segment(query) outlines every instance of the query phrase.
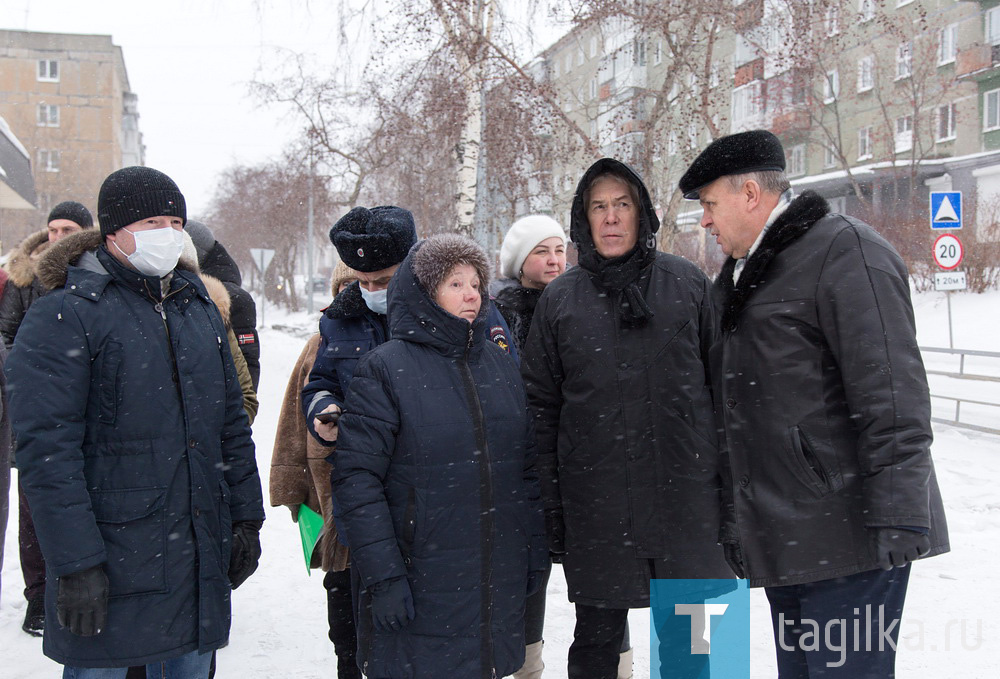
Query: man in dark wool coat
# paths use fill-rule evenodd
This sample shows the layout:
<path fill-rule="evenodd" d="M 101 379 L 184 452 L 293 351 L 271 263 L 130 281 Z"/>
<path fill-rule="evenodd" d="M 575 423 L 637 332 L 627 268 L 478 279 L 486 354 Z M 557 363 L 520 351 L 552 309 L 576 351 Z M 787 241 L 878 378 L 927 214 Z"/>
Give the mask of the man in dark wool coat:
<path fill-rule="evenodd" d="M 228 643 L 231 592 L 255 570 L 260 556 L 259 529 L 264 518 L 261 487 L 243 397 L 222 318 L 197 274 L 180 259 L 186 210 L 184 198 L 171 178 L 149 167 L 127 167 L 108 175 L 98 195 L 100 233 L 88 229 L 63 239 L 47 250 L 38 274 L 47 288 L 57 288 L 30 306 L 6 366 L 12 421 L 18 441 L 18 467 L 29 501 L 47 568 L 43 653 L 64 666 L 63 679 L 124 678 L 129 666 L 146 664 L 147 676 L 206 678 L 213 651 Z"/>
<path fill-rule="evenodd" d="M 932 462 L 929 392 L 916 338 L 906 267 L 895 249 L 868 225 L 854 218 L 831 213 L 823 198 L 809 190 L 794 199 L 784 172 L 785 156 L 779 140 L 768 131 L 756 130 L 720 138 L 707 147 L 679 181 L 685 198 L 699 200 L 704 210 L 702 222 L 728 257 L 714 286 L 721 306 L 722 339 L 712 352 L 720 417 L 728 450 L 727 498 L 721 537 L 731 568 L 753 586 L 764 587 L 771 606 L 780 678 L 884 678 L 894 676 L 895 645 L 912 560 L 949 551 L 948 536 Z"/>
<path fill-rule="evenodd" d="M 650 607 L 650 578 L 693 579 L 732 578 L 717 541 L 721 496 L 708 352 L 716 337 L 717 326 L 709 279 L 686 259 L 657 251 L 655 235 L 660 224 L 648 192 L 639 175 L 623 163 L 605 157 L 589 167 L 578 184 L 571 211 L 571 237 L 579 252 L 579 264 L 549 284 L 540 297 L 523 352 L 522 365 L 529 405 L 534 410 L 542 491 L 551 553 L 562 556 L 569 597 L 576 607 L 576 626 L 567 664 L 570 679 L 615 679 L 629 609 Z"/>

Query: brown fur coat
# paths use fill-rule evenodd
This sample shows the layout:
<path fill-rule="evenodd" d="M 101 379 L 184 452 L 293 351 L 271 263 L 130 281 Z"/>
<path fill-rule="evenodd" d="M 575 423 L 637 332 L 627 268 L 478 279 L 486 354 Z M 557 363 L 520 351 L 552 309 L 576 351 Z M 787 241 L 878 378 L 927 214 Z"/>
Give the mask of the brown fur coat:
<path fill-rule="evenodd" d="M 307 343 L 294 367 L 287 386 L 278 421 L 271 464 L 269 490 L 271 506 L 291 506 L 304 504 L 324 517 L 324 528 L 313 556 L 312 567 L 321 567 L 323 571 L 341 571 L 349 567 L 349 549 L 338 541 L 336 528 L 333 521 L 330 477 L 331 467 L 325 459 L 331 450 L 318 443 L 308 432 L 301 408 L 301 391 L 307 381 L 318 351 L 320 335 L 316 333 Z"/>

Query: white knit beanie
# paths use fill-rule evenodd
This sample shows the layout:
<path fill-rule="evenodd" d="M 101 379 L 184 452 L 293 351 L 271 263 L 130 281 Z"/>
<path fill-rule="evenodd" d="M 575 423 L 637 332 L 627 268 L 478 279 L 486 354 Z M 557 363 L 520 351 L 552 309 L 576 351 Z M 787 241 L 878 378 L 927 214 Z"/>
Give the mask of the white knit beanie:
<path fill-rule="evenodd" d="M 503 241 L 500 252 L 500 272 L 502 277 L 517 280 L 519 276 L 519 272 L 526 258 L 537 245 L 548 238 L 559 237 L 565 245 L 566 236 L 562 227 L 551 217 L 544 215 L 529 215 L 514 222 L 508 231 Z"/>

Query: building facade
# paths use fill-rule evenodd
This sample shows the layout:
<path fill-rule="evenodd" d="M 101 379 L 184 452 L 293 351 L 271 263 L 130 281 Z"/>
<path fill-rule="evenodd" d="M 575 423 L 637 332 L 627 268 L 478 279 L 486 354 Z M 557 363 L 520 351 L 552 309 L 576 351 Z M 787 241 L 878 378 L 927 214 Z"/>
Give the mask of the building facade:
<path fill-rule="evenodd" d="M 52 206 L 64 200 L 79 200 L 96 214 L 96 199 L 101 182 L 108 174 L 126 165 L 143 164 L 144 154 L 136 94 L 131 91 L 121 48 L 113 44 L 110 35 L 80 35 L 0 30 L 0 115 L 15 129 L 32 162 L 37 196 L 37 210 L 3 211 L 0 218 L 3 253 L 7 252 L 28 234 L 45 226 L 45 219 Z"/>

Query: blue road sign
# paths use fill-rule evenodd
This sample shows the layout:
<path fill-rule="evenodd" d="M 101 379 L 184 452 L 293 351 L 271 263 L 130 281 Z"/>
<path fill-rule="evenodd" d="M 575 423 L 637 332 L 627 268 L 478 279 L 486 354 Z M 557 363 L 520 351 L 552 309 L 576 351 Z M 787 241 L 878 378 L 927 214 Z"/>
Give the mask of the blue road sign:
<path fill-rule="evenodd" d="M 951 192 L 930 192 L 930 217 L 932 229 L 962 229 L 962 195 L 960 191 Z"/>

